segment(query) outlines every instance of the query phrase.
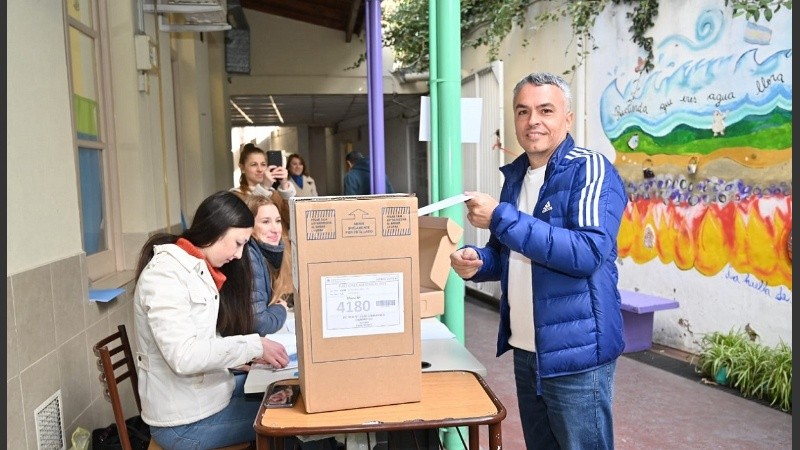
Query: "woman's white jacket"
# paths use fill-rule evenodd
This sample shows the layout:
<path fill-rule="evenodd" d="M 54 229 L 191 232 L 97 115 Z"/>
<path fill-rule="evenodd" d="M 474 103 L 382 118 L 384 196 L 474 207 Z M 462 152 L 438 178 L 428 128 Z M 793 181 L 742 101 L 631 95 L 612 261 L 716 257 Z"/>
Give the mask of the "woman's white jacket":
<path fill-rule="evenodd" d="M 150 425 L 165 427 L 191 423 L 215 414 L 226 407 L 230 401 L 234 386 L 234 377 L 228 369 L 244 364 L 262 355 L 261 338 L 256 334 L 222 337 L 215 332 L 219 307 L 219 293 L 204 261 L 190 255 L 173 243 L 154 247 L 154 256 L 139 277 L 134 294 L 134 326 L 136 338 L 139 391 L 142 403 L 142 418 Z"/>

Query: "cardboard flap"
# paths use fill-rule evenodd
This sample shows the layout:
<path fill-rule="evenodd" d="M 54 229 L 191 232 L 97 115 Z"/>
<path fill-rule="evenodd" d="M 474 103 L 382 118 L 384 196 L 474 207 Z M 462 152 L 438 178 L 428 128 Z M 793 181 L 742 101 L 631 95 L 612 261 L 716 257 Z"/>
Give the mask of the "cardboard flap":
<path fill-rule="evenodd" d="M 418 218 L 419 231 L 420 277 L 420 285 L 432 289 L 444 289 L 450 272 L 450 264 L 449 255 L 454 251 L 463 233 L 463 229 L 453 220 L 443 217 L 422 216 Z"/>
<path fill-rule="evenodd" d="M 441 232 L 446 235 L 452 244 L 457 244 L 463 234 L 463 228 L 458 223 L 451 219 L 443 217 L 422 216 L 418 218 L 419 228 L 442 230 Z"/>
<path fill-rule="evenodd" d="M 459 224 L 452 220 L 447 220 L 447 234 L 451 243 L 456 246 L 463 235 L 463 228 Z"/>

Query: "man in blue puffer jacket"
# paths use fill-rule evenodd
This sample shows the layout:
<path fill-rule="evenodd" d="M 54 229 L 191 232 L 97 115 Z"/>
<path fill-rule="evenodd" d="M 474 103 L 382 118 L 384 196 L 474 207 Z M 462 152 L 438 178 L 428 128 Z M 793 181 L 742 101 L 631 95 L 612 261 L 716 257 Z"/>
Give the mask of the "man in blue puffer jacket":
<path fill-rule="evenodd" d="M 617 234 L 627 200 L 623 182 L 611 162 L 598 152 L 577 147 L 568 131 L 574 119 L 569 85 L 560 77 L 547 73 L 534 73 L 523 78 L 514 88 L 513 102 L 516 136 L 525 153 L 501 169 L 505 179 L 499 201 L 484 193 L 468 192 L 468 220 L 473 226 L 492 231 L 486 247 L 467 246 L 451 254 L 451 264 L 459 277 L 476 282 L 500 280 L 502 289 L 497 357 L 513 348 L 517 396 L 527 449 L 614 449 L 612 413 L 613 379 L 617 360 L 624 348 L 617 269 L 615 263 Z"/>
<path fill-rule="evenodd" d="M 348 171 L 345 175 L 344 180 L 344 195 L 369 195 L 372 193 L 371 182 L 371 168 L 369 158 L 359 151 L 352 151 L 346 155 L 345 161 L 348 167 Z M 390 194 L 395 192 L 393 187 L 387 175 L 385 177 L 385 193 Z"/>

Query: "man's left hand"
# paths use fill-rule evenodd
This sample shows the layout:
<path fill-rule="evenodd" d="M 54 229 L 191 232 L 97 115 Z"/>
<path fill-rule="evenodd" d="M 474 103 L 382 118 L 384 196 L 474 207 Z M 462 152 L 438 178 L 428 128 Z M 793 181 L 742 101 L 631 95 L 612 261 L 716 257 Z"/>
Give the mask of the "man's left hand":
<path fill-rule="evenodd" d="M 465 192 L 466 195 L 472 196 L 472 199 L 466 201 L 465 203 L 468 209 L 467 220 L 475 227 L 483 229 L 488 229 L 490 224 L 493 211 L 499 204 L 499 202 L 489 195 L 484 193 L 476 192 Z"/>

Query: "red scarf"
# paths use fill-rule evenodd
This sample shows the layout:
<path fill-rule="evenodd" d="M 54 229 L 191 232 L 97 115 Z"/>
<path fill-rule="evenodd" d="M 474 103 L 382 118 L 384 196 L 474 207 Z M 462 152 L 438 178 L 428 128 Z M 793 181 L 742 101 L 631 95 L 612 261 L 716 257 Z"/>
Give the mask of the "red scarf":
<path fill-rule="evenodd" d="M 177 246 L 187 252 L 188 254 L 204 261 L 218 290 L 220 290 L 226 280 L 226 275 L 222 273 L 219 269 L 213 267 L 205 257 L 201 250 L 185 238 L 179 238 L 176 243 Z"/>

